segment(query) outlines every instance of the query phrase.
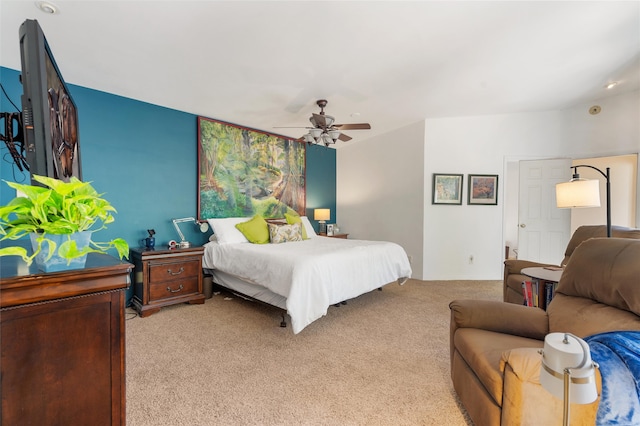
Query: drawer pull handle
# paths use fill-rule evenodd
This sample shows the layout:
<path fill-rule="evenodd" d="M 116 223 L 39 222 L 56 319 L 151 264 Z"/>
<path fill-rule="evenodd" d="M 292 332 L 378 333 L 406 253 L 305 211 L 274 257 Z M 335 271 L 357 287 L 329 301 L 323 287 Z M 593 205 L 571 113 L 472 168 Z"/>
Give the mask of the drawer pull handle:
<path fill-rule="evenodd" d="M 170 269 L 167 270 L 167 273 L 174 276 L 177 275 L 182 274 L 180 273 L 184 272 L 184 267 L 181 267 L 179 271 L 175 272 L 174 272 Z"/>
<path fill-rule="evenodd" d="M 174 290 L 172 290 L 169 286 L 166 288 L 168 292 L 172 293 L 176 293 L 181 291 L 183 289 L 183 285 L 181 284 L 180 284 L 178 289 Z"/>

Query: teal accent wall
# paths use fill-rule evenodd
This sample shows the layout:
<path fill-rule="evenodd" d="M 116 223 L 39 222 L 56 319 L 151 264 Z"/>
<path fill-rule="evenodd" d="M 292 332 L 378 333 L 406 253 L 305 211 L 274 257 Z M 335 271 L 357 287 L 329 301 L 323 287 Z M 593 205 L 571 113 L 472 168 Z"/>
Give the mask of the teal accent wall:
<path fill-rule="evenodd" d="M 69 89 L 78 109 L 80 147 L 83 180 L 92 182 L 94 187 L 118 210 L 114 222 L 94 236 L 96 241 L 105 241 L 118 237 L 124 238 L 131 246 L 137 246 L 147 235 L 146 229 L 156 229 L 156 245 L 166 245 L 169 240 L 179 239 L 170 219 L 197 216 L 197 115 L 187 113 L 79 86 L 69 84 Z M 307 148 L 306 168 L 307 214 L 313 220 L 313 208 L 330 208 L 332 212 L 331 222 L 335 222 L 336 190 L 336 159 L 335 150 L 316 145 Z M 3 143 L 0 147 L 0 175 L 3 180 L 29 183 L 30 177 L 15 167 L 6 147 Z M 11 100 L 20 109 L 22 91 L 18 71 L 0 67 L 0 80 Z M 202 234 L 186 223 L 180 226 L 188 241 L 200 245 L 207 241 L 209 234 Z M 4 182 L 0 187 L 0 205 L 5 205 L 16 195 Z M 17 111 L 2 93 L 0 99 L 0 111 Z M 226 117 L 210 117 L 222 120 Z"/>

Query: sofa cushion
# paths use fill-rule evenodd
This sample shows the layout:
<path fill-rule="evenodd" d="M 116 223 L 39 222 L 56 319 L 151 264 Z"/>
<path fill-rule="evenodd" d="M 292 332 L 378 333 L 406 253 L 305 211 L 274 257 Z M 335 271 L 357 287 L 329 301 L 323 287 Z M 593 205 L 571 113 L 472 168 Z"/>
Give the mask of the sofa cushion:
<path fill-rule="evenodd" d="M 634 239 L 606 238 L 596 238 L 585 241 L 577 247 L 562 274 L 556 293 L 560 293 L 565 295 L 585 298 L 640 315 L 640 293 L 638 285 L 638 280 L 640 276 L 640 240 Z"/>
<path fill-rule="evenodd" d="M 454 336 L 454 346 L 464 360 L 475 373 L 482 384 L 493 399 L 498 405 L 502 406 L 503 379 L 500 365 L 503 352 L 516 348 L 541 348 L 543 344 L 542 340 L 533 339 L 479 329 L 467 328 L 457 329 Z"/>

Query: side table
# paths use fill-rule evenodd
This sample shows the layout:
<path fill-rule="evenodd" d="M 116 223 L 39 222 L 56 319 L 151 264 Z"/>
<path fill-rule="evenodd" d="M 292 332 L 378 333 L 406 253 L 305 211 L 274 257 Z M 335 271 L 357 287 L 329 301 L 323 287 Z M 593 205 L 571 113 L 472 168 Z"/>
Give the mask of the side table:
<path fill-rule="evenodd" d="M 317 235 L 319 235 L 324 237 L 335 238 L 348 239 L 348 235 L 350 234 L 344 233 L 338 234 L 328 235 L 325 233 L 321 233 Z"/>
<path fill-rule="evenodd" d="M 135 265 L 133 306 L 143 318 L 158 311 L 165 306 L 181 303 L 200 304 L 204 303 L 202 261 L 204 247 L 188 247 L 190 248 L 161 249 L 134 248 L 130 250 L 131 260 Z"/>
<path fill-rule="evenodd" d="M 562 275 L 563 269 L 555 267 L 530 267 L 521 269 L 522 274 L 532 278 L 533 282 L 537 283 L 537 299 L 538 301 L 537 306 L 545 310 L 548 304 L 551 300 L 556 286 Z"/>

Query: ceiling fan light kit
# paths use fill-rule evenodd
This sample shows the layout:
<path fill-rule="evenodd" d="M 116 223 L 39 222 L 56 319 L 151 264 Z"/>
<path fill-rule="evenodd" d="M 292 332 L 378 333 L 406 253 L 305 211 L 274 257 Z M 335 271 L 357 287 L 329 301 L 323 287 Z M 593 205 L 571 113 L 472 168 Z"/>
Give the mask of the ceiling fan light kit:
<path fill-rule="evenodd" d="M 331 144 L 335 144 L 338 140 L 347 141 L 353 139 L 340 131 L 345 129 L 360 130 L 372 129 L 369 123 L 342 124 L 334 124 L 335 118 L 325 114 L 324 109 L 328 102 L 327 100 L 319 100 L 315 103 L 322 109 L 319 114 L 313 113 L 309 120 L 313 127 L 309 129 L 308 133 L 298 139 L 298 141 L 305 142 L 310 145 L 314 143 L 319 144 L 321 143 L 328 147 Z"/>

